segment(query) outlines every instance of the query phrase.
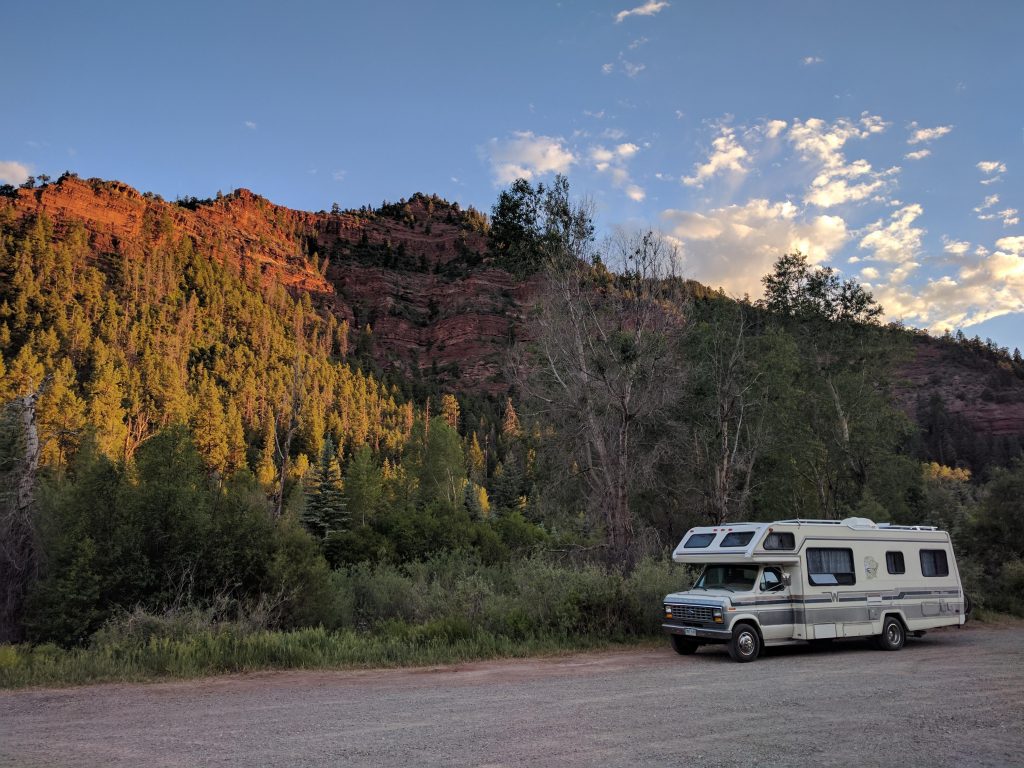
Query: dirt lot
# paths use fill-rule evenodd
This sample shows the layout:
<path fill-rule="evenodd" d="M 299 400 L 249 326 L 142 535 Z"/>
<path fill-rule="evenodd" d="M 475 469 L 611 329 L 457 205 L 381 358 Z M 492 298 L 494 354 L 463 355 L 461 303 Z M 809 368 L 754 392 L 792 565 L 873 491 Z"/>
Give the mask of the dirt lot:
<path fill-rule="evenodd" d="M 187 682 L 0 693 L 0 766 L 393 766 L 426 765 L 602 766 L 667 765 L 722 766 L 1024 765 L 1024 623 L 934 632 L 894 654 L 872 650 L 863 643 L 840 643 L 832 651 L 780 648 L 752 664 L 734 664 L 722 648 L 710 647 L 687 659 L 662 648 L 577 655 L 554 659 L 478 663 L 446 668 L 384 671 L 271 673 Z"/>

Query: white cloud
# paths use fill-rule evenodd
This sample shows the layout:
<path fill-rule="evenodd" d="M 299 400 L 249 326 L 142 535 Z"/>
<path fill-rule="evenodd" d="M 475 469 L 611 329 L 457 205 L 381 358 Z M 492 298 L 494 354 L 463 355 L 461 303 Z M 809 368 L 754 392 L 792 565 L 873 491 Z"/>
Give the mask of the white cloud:
<path fill-rule="evenodd" d="M 924 209 L 918 204 L 910 204 L 892 213 L 888 222 L 880 220 L 868 226 L 868 232 L 860 241 L 859 248 L 873 251 L 872 260 L 894 263 L 906 263 L 912 261 L 920 251 L 922 236 L 925 230 L 914 226 L 914 222 L 922 215 Z"/>
<path fill-rule="evenodd" d="M 778 119 L 768 120 L 763 127 L 764 136 L 769 139 L 774 139 L 779 137 L 788 126 L 786 121 Z"/>
<path fill-rule="evenodd" d="M 837 216 L 821 215 L 813 217 L 802 216 L 799 207 L 789 201 L 775 202 L 764 199 L 752 199 L 743 205 L 733 205 L 704 212 L 665 210 L 662 215 L 669 229 L 669 234 L 680 245 L 685 272 L 695 279 L 716 287 L 720 286 L 737 295 L 746 293 L 756 297 L 761 294 L 761 277 L 771 271 L 772 265 L 782 255 L 796 251 L 807 254 L 812 262 L 819 263 L 831 257 L 849 238 L 844 220 Z"/>
<path fill-rule="evenodd" d="M 1004 226 L 1013 226 L 1018 224 L 1020 220 L 1018 214 L 1018 210 L 1014 208 L 1007 208 L 997 211 L 989 210 L 999 203 L 1000 199 L 999 194 L 993 194 L 986 197 L 983 203 L 973 209 L 978 215 L 978 219 L 982 221 L 992 221 L 1001 220 Z"/>
<path fill-rule="evenodd" d="M 602 65 L 601 69 L 603 74 L 607 75 L 612 73 L 614 70 L 614 63 L 610 62 Z"/>
<path fill-rule="evenodd" d="M 951 239 L 944 235 L 942 238 L 945 252 L 954 255 L 959 256 L 963 255 L 969 251 L 971 246 L 969 242 Z"/>
<path fill-rule="evenodd" d="M 0 161 L 0 183 L 19 185 L 25 182 L 31 174 L 28 166 L 19 162 L 13 161 Z"/>
<path fill-rule="evenodd" d="M 644 45 L 650 41 L 645 37 L 641 37 L 634 40 L 627 46 L 629 50 L 634 50 Z"/>
<path fill-rule="evenodd" d="M 983 185 L 988 185 L 1000 180 L 1002 175 L 1006 172 L 1007 168 L 1004 162 L 997 161 L 980 161 L 975 165 L 979 170 L 989 177 L 979 181 Z"/>
<path fill-rule="evenodd" d="M 488 144 L 488 153 L 496 183 L 507 185 L 518 178 L 530 179 L 550 173 L 565 173 L 578 159 L 560 137 L 540 136 L 528 131 L 514 132 L 512 138 L 501 140 L 494 138 Z"/>
<path fill-rule="evenodd" d="M 736 141 L 734 129 L 728 126 L 722 126 L 718 137 L 713 140 L 711 153 L 706 163 L 695 167 L 694 175 L 681 178 L 684 185 L 701 187 L 705 181 L 721 173 L 730 172 L 736 174 L 745 174 L 748 169 L 743 163 L 749 156 L 747 150 Z"/>
<path fill-rule="evenodd" d="M 999 217 L 1001 217 L 1004 226 L 1014 226 L 1019 224 L 1020 220 L 1017 209 L 1012 208 L 1008 208 L 998 212 Z"/>
<path fill-rule="evenodd" d="M 979 161 L 976 167 L 985 174 L 999 173 L 1003 173 L 1007 170 L 1005 163 L 997 161 Z"/>
<path fill-rule="evenodd" d="M 801 63 L 805 66 L 810 66 L 818 64 L 823 63 L 824 59 L 820 57 L 816 56 L 806 56 L 801 59 Z"/>
<path fill-rule="evenodd" d="M 986 197 L 983 203 L 973 209 L 976 213 L 980 213 L 985 210 L 995 205 L 999 202 L 1000 198 L 998 194 L 993 194 Z"/>
<path fill-rule="evenodd" d="M 637 185 L 633 184 L 626 187 L 626 195 L 632 200 L 636 202 L 642 202 L 646 196 L 645 190 Z"/>
<path fill-rule="evenodd" d="M 609 149 L 602 145 L 596 145 L 590 149 L 590 158 L 599 173 L 606 173 L 610 175 L 613 185 L 620 188 L 625 188 L 627 197 L 640 203 L 647 195 L 642 188 L 631 181 L 627 167 L 628 161 L 641 149 L 635 144 L 626 142 Z"/>
<path fill-rule="evenodd" d="M 931 154 L 931 150 L 926 148 L 906 153 L 904 157 L 909 160 L 917 160 L 925 158 Z"/>
<path fill-rule="evenodd" d="M 637 76 L 641 72 L 646 69 L 646 65 L 641 63 L 636 63 L 630 62 L 624 59 L 620 59 L 625 73 L 628 77 L 633 78 Z"/>
<path fill-rule="evenodd" d="M 954 126 L 950 125 L 942 126 L 937 126 L 933 128 L 919 128 L 917 121 L 911 123 L 909 127 L 913 131 L 907 141 L 907 144 L 928 143 L 949 133 L 953 130 Z"/>
<path fill-rule="evenodd" d="M 863 113 L 857 122 L 842 118 L 830 124 L 818 118 L 811 118 L 805 121 L 795 120 L 789 132 L 789 139 L 805 161 L 818 166 L 818 173 L 805 195 L 804 201 L 825 208 L 845 203 L 864 200 L 878 194 L 886 185 L 885 177 L 898 173 L 900 169 L 896 167 L 876 172 L 865 159 L 848 162 L 842 149 L 850 139 L 864 139 L 883 131 L 889 125 L 880 117 Z"/>
<path fill-rule="evenodd" d="M 257 125 L 255 122 L 248 120 L 244 121 L 244 125 L 247 129 L 252 130 L 257 130 Z"/>
<path fill-rule="evenodd" d="M 332 179 L 339 182 L 343 181 L 347 175 L 347 171 L 342 169 L 332 171 Z"/>
<path fill-rule="evenodd" d="M 649 1 L 640 6 L 618 12 L 615 17 L 615 22 L 620 23 L 627 18 L 631 16 L 651 16 L 656 14 L 665 8 L 669 7 L 670 3 L 663 0 L 647 0 Z"/>
<path fill-rule="evenodd" d="M 1024 256 L 1024 236 L 1012 236 L 1001 238 L 996 241 L 996 247 L 1001 250 L 1009 252 L 1019 256 Z"/>
<path fill-rule="evenodd" d="M 1005 314 L 1024 311 L 1024 257 L 1020 256 L 1018 238 L 1003 238 L 997 241 L 997 250 L 992 252 L 980 247 L 973 257 L 965 254 L 956 273 L 929 280 L 923 285 L 906 285 L 894 282 L 876 289 L 875 296 L 885 306 L 887 317 L 907 320 L 930 329 L 934 332 L 957 327 L 968 327 Z"/>
<path fill-rule="evenodd" d="M 862 280 L 869 281 L 877 280 L 880 276 L 879 270 L 873 267 L 866 267 L 860 270 L 860 276 Z"/>

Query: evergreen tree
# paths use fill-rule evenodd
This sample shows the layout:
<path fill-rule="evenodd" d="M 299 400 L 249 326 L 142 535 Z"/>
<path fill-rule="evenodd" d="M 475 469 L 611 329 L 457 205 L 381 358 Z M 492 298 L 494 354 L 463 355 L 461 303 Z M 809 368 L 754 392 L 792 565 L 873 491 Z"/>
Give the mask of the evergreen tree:
<path fill-rule="evenodd" d="M 276 452 L 275 437 L 276 432 L 273 420 L 268 420 L 267 426 L 259 459 L 256 469 L 256 477 L 260 485 L 268 496 L 273 494 L 277 489 L 279 477 L 278 470 L 274 457 Z"/>
<path fill-rule="evenodd" d="M 365 444 L 356 449 L 346 469 L 344 484 L 348 513 L 362 525 L 374 517 L 381 499 L 383 490 L 381 469 L 374 462 L 372 452 L 369 446 Z"/>
<path fill-rule="evenodd" d="M 465 464 L 460 441 L 457 434 L 442 417 L 435 417 L 431 422 L 420 470 L 420 488 L 424 501 L 439 500 L 453 506 L 462 502 L 465 479 Z"/>
<path fill-rule="evenodd" d="M 307 530 L 316 538 L 322 541 L 328 533 L 342 531 L 348 528 L 349 513 L 347 509 L 340 468 L 333 440 L 329 434 L 323 439 L 323 446 L 317 463 L 311 472 L 306 489 L 305 504 L 300 519 Z"/>
<path fill-rule="evenodd" d="M 40 395 L 37 406 L 37 419 L 41 436 L 41 462 L 48 465 L 64 466 L 77 448 L 86 426 L 86 404 L 75 391 L 75 374 L 71 361 L 64 357 L 58 364 L 52 375 L 52 379 Z"/>
<path fill-rule="evenodd" d="M 231 451 L 228 438 L 228 424 L 218 388 L 211 377 L 205 376 L 201 383 L 196 398 L 195 408 L 191 425 L 196 445 L 207 467 L 213 472 L 221 476 L 225 474 L 228 468 L 228 458 Z"/>
<path fill-rule="evenodd" d="M 114 460 L 123 457 L 128 433 L 125 421 L 124 398 L 121 377 L 113 363 L 108 361 L 98 368 L 86 389 L 87 399 L 87 414 L 89 423 L 95 430 L 98 449 L 105 455 Z"/>

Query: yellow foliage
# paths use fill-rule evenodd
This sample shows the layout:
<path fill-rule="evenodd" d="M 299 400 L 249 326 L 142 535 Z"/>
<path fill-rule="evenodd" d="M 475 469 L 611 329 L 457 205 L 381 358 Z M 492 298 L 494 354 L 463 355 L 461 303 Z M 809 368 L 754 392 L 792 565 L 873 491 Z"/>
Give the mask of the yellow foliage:
<path fill-rule="evenodd" d="M 969 481 L 971 477 L 971 473 L 969 469 L 944 466 L 935 462 L 932 462 L 923 464 L 923 472 L 926 480 L 941 482 L 961 482 L 965 483 Z"/>

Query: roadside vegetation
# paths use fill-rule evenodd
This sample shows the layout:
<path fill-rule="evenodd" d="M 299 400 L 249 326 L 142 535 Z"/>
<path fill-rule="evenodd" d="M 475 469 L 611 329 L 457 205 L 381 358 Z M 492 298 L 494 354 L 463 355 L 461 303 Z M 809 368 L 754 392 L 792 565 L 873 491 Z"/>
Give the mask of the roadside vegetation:
<path fill-rule="evenodd" d="M 440 664 L 490 658 L 543 655 L 636 642 L 659 636 L 661 598 L 692 577 L 688 570 L 665 559 L 644 560 L 628 575 L 596 565 L 571 564 L 548 556 L 534 556 L 504 564 L 486 565 L 466 553 L 449 553 L 403 566 L 368 564 L 324 575 L 324 599 L 305 620 L 306 628 L 281 629 L 280 605 L 267 600 L 255 605 L 231 605 L 227 600 L 208 607 L 171 608 L 157 615 L 139 608 L 114 614 L 83 644 L 64 646 L 52 643 L 0 647 L 0 688 L 187 677 L 268 669 L 378 667 Z"/>

